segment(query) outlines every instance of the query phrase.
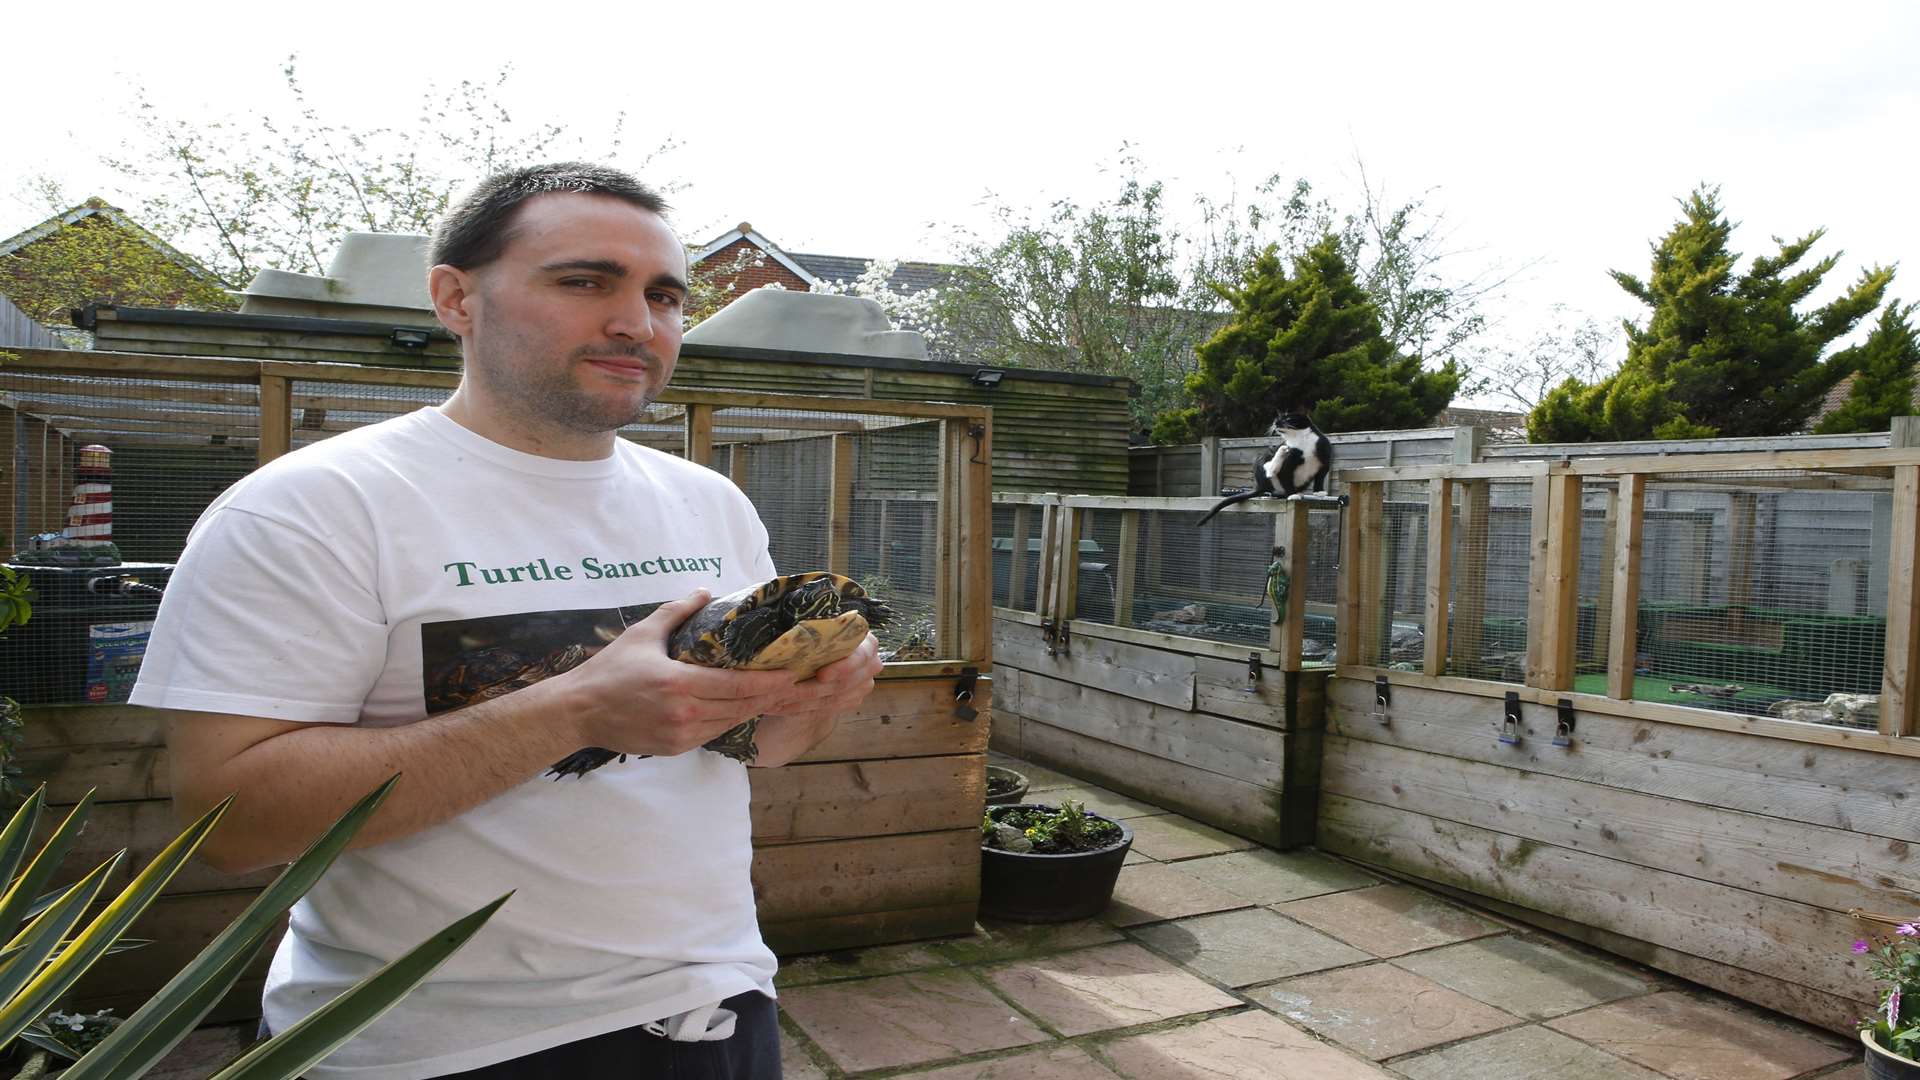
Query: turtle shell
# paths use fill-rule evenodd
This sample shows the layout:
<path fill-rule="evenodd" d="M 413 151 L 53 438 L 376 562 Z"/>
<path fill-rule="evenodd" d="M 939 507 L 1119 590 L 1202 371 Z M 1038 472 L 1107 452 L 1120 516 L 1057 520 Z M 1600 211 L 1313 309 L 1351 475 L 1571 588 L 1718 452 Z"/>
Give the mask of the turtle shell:
<path fill-rule="evenodd" d="M 703 666 L 763 670 L 785 668 L 806 676 L 853 651 L 872 627 L 884 625 L 891 614 L 883 602 L 869 596 L 858 583 L 842 575 L 819 571 L 787 575 L 713 599 L 676 629 L 669 638 L 667 652 L 676 659 Z"/>
<path fill-rule="evenodd" d="M 670 634 L 666 652 L 675 659 L 700 666 L 754 670 L 790 669 L 804 679 L 855 650 L 874 626 L 884 626 L 892 614 L 886 605 L 844 575 L 818 571 L 778 577 L 709 601 Z M 755 716 L 707 743 L 704 748 L 746 763 L 757 757 Z M 624 755 L 594 746 L 570 755 L 549 770 L 551 776 L 580 776 Z"/>

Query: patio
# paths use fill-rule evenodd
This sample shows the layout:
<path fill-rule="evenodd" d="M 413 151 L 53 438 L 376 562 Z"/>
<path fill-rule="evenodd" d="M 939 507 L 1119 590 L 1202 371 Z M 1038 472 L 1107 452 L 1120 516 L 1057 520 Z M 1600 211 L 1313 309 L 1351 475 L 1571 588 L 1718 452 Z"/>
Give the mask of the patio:
<path fill-rule="evenodd" d="M 1275 852 L 1161 809 L 995 753 L 990 760 L 1021 769 L 1050 800 L 1070 795 L 1129 824 L 1136 838 L 1112 906 L 1100 919 L 1053 926 L 990 924 L 968 937 L 791 958 L 778 976 L 787 1080 L 909 1076 L 933 1080 L 1175 1080 L 1204 1077 L 1333 1080 L 1404 1077 L 1413 1080 L 1854 1080 L 1865 1076 L 1856 1042 L 1375 874 L 1317 851 Z M 200 1080 L 233 1055 L 252 1033 L 245 1025 L 203 1029 L 150 1076 L 163 1080 Z"/>

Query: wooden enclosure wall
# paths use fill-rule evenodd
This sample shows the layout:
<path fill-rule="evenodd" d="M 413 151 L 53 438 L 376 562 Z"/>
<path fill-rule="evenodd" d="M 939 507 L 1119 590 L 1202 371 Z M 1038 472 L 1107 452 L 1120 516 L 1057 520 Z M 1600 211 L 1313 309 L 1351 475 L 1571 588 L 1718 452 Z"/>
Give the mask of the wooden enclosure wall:
<path fill-rule="evenodd" d="M 1051 655 L 1037 617 L 1002 609 L 995 612 L 994 633 L 996 696 L 993 748 L 1164 807 L 1241 836 L 1284 850 L 1313 841 L 1325 672 L 1287 672 L 1269 666 L 1248 694 L 1248 660 L 1228 658 L 1226 647 L 1206 652 L 1209 643 L 1158 635 L 1138 634 L 1157 643 L 1115 640 L 1076 630 L 1067 653 Z"/>
<path fill-rule="evenodd" d="M 1552 746 L 1557 719 L 1553 706 L 1524 701 L 1519 745 L 1500 744 L 1501 697 L 1393 684 L 1385 725 L 1374 718 L 1374 687 L 1366 680 L 1341 677 L 1330 686 L 1318 839 L 1321 848 L 1450 889 L 1567 936 L 1843 1033 L 1870 1008 L 1871 982 L 1848 945 L 1871 929 L 1846 915 L 1851 910 L 1920 914 L 1920 866 L 1910 853 L 1920 846 L 1920 757 L 1853 749 L 1844 731 L 1826 743 L 1788 741 L 1738 730 L 1685 726 L 1581 709 L 1570 747 Z"/>
<path fill-rule="evenodd" d="M 781 955 L 964 933 L 972 927 L 978 894 L 979 829 L 993 680 L 977 680 L 973 721 L 954 716 L 955 664 L 946 675 L 884 680 L 858 713 L 842 721 L 830 738 L 788 767 L 750 771 L 755 852 L 753 876 L 764 936 Z M 169 799 L 163 720 L 156 712 L 132 706 L 29 706 L 25 708 L 26 742 L 20 762 L 26 784 L 47 783 L 51 813 L 42 816 L 45 835 L 90 788 L 97 792 L 88 822 L 55 883 L 68 884 L 124 847 L 129 854 L 103 891 L 109 899 L 178 834 Z M 193 860 L 129 932 L 154 943 L 100 960 L 76 988 L 76 1008 L 130 1014 L 244 910 L 278 871 L 227 876 Z M 210 1017 L 209 1022 L 257 1016 L 270 947 Z"/>

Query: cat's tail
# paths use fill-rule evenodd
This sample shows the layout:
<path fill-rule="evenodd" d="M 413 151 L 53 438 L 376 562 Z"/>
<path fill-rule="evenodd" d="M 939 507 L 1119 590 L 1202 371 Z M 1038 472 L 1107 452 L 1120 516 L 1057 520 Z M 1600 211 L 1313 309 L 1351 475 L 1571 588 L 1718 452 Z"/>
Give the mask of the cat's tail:
<path fill-rule="evenodd" d="M 1203 526 L 1214 516 L 1222 510 L 1231 505 L 1244 501 L 1253 497 L 1257 494 L 1257 490 L 1251 490 L 1242 493 L 1227 497 L 1215 506 L 1196 523 L 1196 527 Z"/>

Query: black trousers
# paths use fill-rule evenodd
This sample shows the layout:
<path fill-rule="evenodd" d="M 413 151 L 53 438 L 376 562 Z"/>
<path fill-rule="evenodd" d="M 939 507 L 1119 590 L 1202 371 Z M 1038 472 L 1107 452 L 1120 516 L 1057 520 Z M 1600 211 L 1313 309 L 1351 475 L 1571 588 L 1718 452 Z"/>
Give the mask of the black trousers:
<path fill-rule="evenodd" d="M 782 1080 L 776 1005 L 772 999 L 754 990 L 725 1000 L 722 1005 L 736 1014 L 735 1032 L 725 1040 L 680 1044 L 635 1026 L 456 1074 L 444 1074 L 439 1080 Z M 268 1037 L 263 1021 L 260 1036 Z"/>
<path fill-rule="evenodd" d="M 441 1080 L 778 1080 L 782 1077 L 776 1007 L 773 1000 L 755 990 L 727 999 L 722 1005 L 736 1014 L 735 1030 L 728 1039 L 702 1042 L 675 1042 L 635 1026 L 465 1072 L 449 1074 Z"/>

